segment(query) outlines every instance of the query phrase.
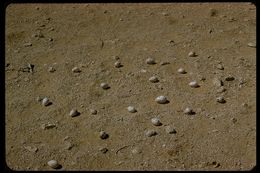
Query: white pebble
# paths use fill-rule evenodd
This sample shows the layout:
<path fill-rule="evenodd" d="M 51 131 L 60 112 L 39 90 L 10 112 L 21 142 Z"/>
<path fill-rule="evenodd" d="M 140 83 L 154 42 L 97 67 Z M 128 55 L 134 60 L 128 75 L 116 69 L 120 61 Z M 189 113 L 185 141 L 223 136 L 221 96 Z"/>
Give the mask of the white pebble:
<path fill-rule="evenodd" d="M 190 52 L 189 52 L 188 56 L 191 57 L 195 57 L 196 55 L 196 53 L 192 51 Z"/>
<path fill-rule="evenodd" d="M 118 60 L 117 62 L 115 62 L 114 66 L 117 68 L 119 68 L 123 66 Z"/>
<path fill-rule="evenodd" d="M 153 130 L 147 130 L 145 133 L 146 136 L 151 137 L 157 135 L 157 132 Z"/>
<path fill-rule="evenodd" d="M 132 106 L 128 106 L 127 110 L 129 111 L 127 112 L 134 113 L 138 111 Z"/>
<path fill-rule="evenodd" d="M 187 73 L 186 72 L 183 68 L 179 68 L 178 71 L 178 73 L 183 74 Z"/>
<path fill-rule="evenodd" d="M 50 162 L 49 160 L 47 164 L 52 168 L 55 169 L 59 167 L 59 165 L 57 161 L 55 160 L 50 160 Z"/>
<path fill-rule="evenodd" d="M 97 110 L 93 109 L 90 109 L 90 113 L 93 115 L 96 115 L 97 114 Z"/>
<path fill-rule="evenodd" d="M 74 67 L 72 70 L 72 72 L 77 73 L 81 72 L 81 71 L 78 67 Z"/>
<path fill-rule="evenodd" d="M 72 109 L 69 114 L 71 117 L 75 117 L 75 116 L 79 115 L 79 113 L 76 109 Z"/>
<path fill-rule="evenodd" d="M 46 97 L 42 99 L 42 105 L 44 106 L 48 106 L 50 103 L 49 99 Z"/>
<path fill-rule="evenodd" d="M 104 131 L 101 131 L 99 135 L 101 139 L 106 139 L 110 136 Z"/>
<path fill-rule="evenodd" d="M 53 67 L 49 67 L 48 71 L 52 73 L 56 71 Z"/>
<path fill-rule="evenodd" d="M 224 68 L 222 64 L 219 64 L 215 67 L 220 70 L 224 70 Z"/>
<path fill-rule="evenodd" d="M 148 58 L 147 60 L 146 58 L 146 63 L 152 65 L 152 64 L 156 64 L 155 60 L 152 58 Z"/>
<path fill-rule="evenodd" d="M 188 114 L 189 115 L 193 114 L 193 110 L 191 108 L 187 107 L 184 111 L 184 114 Z"/>
<path fill-rule="evenodd" d="M 149 81 L 153 83 L 155 83 L 159 82 L 159 79 L 155 76 L 153 76 L 149 78 Z"/>
<path fill-rule="evenodd" d="M 162 125 L 162 124 L 159 119 L 160 118 L 152 118 L 151 121 L 153 125 L 158 126 Z"/>
<path fill-rule="evenodd" d="M 225 100 L 223 96 L 218 96 L 220 97 L 217 97 L 216 101 L 217 99 L 217 102 L 221 103 L 225 103 Z"/>
<path fill-rule="evenodd" d="M 100 86 L 101 88 L 106 89 L 110 88 L 108 84 L 106 83 L 101 83 Z"/>
<path fill-rule="evenodd" d="M 189 87 L 190 86 L 194 88 L 200 87 L 199 86 L 197 82 L 197 81 L 193 81 L 189 83 Z"/>
<path fill-rule="evenodd" d="M 251 42 L 247 44 L 250 48 L 251 47 L 256 48 L 256 43 L 253 43 Z"/>
<path fill-rule="evenodd" d="M 170 134 L 174 134 L 177 133 L 175 129 L 174 128 L 170 126 L 166 126 L 165 131 Z"/>
<path fill-rule="evenodd" d="M 217 87 L 219 87 L 223 86 L 223 83 L 221 79 L 215 78 L 214 78 L 212 82 L 213 82 L 213 86 L 214 85 Z"/>
<path fill-rule="evenodd" d="M 155 100 L 157 103 L 162 104 L 167 103 L 168 100 L 167 99 L 165 96 L 158 96 Z"/>

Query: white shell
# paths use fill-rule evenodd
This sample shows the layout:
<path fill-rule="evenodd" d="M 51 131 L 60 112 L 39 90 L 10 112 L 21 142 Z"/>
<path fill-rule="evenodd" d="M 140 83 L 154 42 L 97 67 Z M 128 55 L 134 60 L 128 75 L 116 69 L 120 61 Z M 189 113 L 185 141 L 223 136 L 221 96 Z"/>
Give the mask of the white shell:
<path fill-rule="evenodd" d="M 225 100 L 223 96 L 218 96 L 220 97 L 217 97 L 216 101 L 217 99 L 217 102 L 221 103 L 225 103 Z"/>
<path fill-rule="evenodd" d="M 108 89 L 109 87 L 110 86 L 106 83 L 102 83 L 101 82 L 100 87 L 104 89 Z"/>
<path fill-rule="evenodd" d="M 59 165 L 57 161 L 55 160 L 51 160 L 46 163 L 52 168 L 55 169 L 58 167 L 59 167 Z"/>
<path fill-rule="evenodd" d="M 153 83 L 159 82 L 159 79 L 155 76 L 153 76 L 149 78 L 149 81 Z"/>
<path fill-rule="evenodd" d="M 196 82 L 198 81 L 193 81 L 189 83 L 189 86 L 195 88 L 199 87 L 198 83 Z"/>
<path fill-rule="evenodd" d="M 77 73 L 81 72 L 81 71 L 78 67 L 74 67 L 72 70 L 72 72 Z"/>
<path fill-rule="evenodd" d="M 49 105 L 50 102 L 48 98 L 46 97 L 42 99 L 42 105 L 45 106 Z"/>
<path fill-rule="evenodd" d="M 101 139 L 105 139 L 108 138 L 108 134 L 104 131 L 101 131 L 99 135 Z"/>
<path fill-rule="evenodd" d="M 53 67 L 49 67 L 48 71 L 52 73 L 56 71 Z"/>
<path fill-rule="evenodd" d="M 183 68 L 179 68 L 178 71 L 178 73 L 183 74 L 187 73 L 186 72 Z"/>
<path fill-rule="evenodd" d="M 188 56 L 191 57 L 195 57 L 196 55 L 196 53 L 192 51 L 190 52 L 189 52 Z"/>
<path fill-rule="evenodd" d="M 153 130 L 147 130 L 145 133 L 146 136 L 151 137 L 157 135 L 157 132 Z"/>
<path fill-rule="evenodd" d="M 166 103 L 167 102 L 167 98 L 164 96 L 158 96 L 155 100 L 157 103 L 162 104 Z"/>
<path fill-rule="evenodd" d="M 175 134 L 176 132 L 176 131 L 173 127 L 169 126 L 166 126 L 165 131 L 170 134 Z"/>
<path fill-rule="evenodd" d="M 118 68 L 122 67 L 122 64 L 118 61 L 117 62 L 116 61 L 114 65 L 117 69 Z"/>
<path fill-rule="evenodd" d="M 158 126 L 162 125 L 162 123 L 161 123 L 159 118 L 152 118 L 151 121 L 153 125 Z"/>
<path fill-rule="evenodd" d="M 127 110 L 129 111 L 127 112 L 134 113 L 138 111 L 132 106 L 128 106 Z"/>
<path fill-rule="evenodd" d="M 79 113 L 76 109 L 72 109 L 69 114 L 71 117 L 74 117 L 78 115 Z"/>
<path fill-rule="evenodd" d="M 191 108 L 187 107 L 184 111 L 185 114 L 191 115 L 193 112 Z"/>
<path fill-rule="evenodd" d="M 155 60 L 152 58 L 148 58 L 147 60 L 146 58 L 146 63 L 152 65 L 152 64 L 156 64 Z"/>

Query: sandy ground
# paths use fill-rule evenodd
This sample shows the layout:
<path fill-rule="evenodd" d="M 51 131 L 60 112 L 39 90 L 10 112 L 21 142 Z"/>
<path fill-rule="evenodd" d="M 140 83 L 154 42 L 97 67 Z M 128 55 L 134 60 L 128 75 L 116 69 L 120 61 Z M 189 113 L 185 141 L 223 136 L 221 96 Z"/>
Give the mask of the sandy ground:
<path fill-rule="evenodd" d="M 6 113 L 5 117 L 6 133 L 6 163 L 12 170 L 54 170 L 46 164 L 49 160 L 56 159 L 61 166 L 58 170 L 250 170 L 256 165 L 256 47 L 256 7 L 249 3 L 226 3 L 116 4 L 110 4 L 10 4 L 6 10 L 5 77 Z M 155 97 L 165 95 L 170 103 L 160 104 L 155 102 Z M 36 98 L 48 97 L 52 104 L 44 107 Z M 155 127 L 151 122 L 152 117 L 158 117 L 163 125 Z M 100 139 L 99 134 L 101 129 L 110 135 L 107 139 Z M 193 108 L 195 114 L 187 115 L 182 111 L 187 107 Z M 74 108 L 80 112 L 80 116 L 72 117 L 68 114 Z M 188 83 L 195 79 L 201 87 L 191 88 Z M 158 134 L 150 137 L 146 136 L 146 130 L 154 130 Z M 156 64 L 150 65 L 145 62 L 148 57 L 154 58 Z M 153 83 L 148 80 L 153 75 L 158 76 L 159 82 Z M 105 90 L 100 87 L 101 82 L 109 83 L 110 88 Z M 134 106 L 138 112 L 132 113 L 127 111 L 127 106 Z M 165 130 L 169 125 L 178 133 L 170 134 Z M 222 95 L 227 102 L 221 104 L 215 100 Z M 124 65 L 118 69 L 113 65 L 118 60 Z M 186 70 L 187 74 L 179 74 L 177 70 L 182 67 Z M 78 73 L 72 72 L 72 67 L 77 67 L 82 71 Z M 192 50 L 198 55 L 194 57 L 187 56 Z M 223 82 L 223 87 L 218 86 L 216 79 Z M 91 114 L 91 109 L 97 110 L 97 115 Z M 49 67 L 53 67 L 56 71 L 48 72 Z M 232 75 L 233 80 L 225 79 Z M 49 123 L 47 129 L 42 127 Z"/>

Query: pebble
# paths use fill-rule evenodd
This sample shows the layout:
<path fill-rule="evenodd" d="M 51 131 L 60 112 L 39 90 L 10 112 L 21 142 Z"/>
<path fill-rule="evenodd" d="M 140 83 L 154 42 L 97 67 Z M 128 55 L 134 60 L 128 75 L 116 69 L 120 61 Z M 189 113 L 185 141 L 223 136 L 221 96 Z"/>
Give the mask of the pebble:
<path fill-rule="evenodd" d="M 134 154 L 139 154 L 143 152 L 138 148 L 136 147 L 134 148 L 133 148 L 131 152 Z"/>
<path fill-rule="evenodd" d="M 155 76 L 153 76 L 149 78 L 149 81 L 153 83 L 155 83 L 159 82 L 159 79 Z"/>
<path fill-rule="evenodd" d="M 256 43 L 253 43 L 251 42 L 247 44 L 250 48 L 251 47 L 256 48 Z"/>
<path fill-rule="evenodd" d="M 38 148 L 33 146 L 34 147 L 29 146 L 25 146 L 24 148 L 29 151 L 32 152 L 36 153 L 38 150 Z"/>
<path fill-rule="evenodd" d="M 196 53 L 192 51 L 190 52 L 189 52 L 188 56 L 191 57 L 196 57 Z"/>
<path fill-rule="evenodd" d="M 170 126 L 166 126 L 165 129 L 166 132 L 170 134 L 174 134 L 177 133 L 175 129 L 174 128 Z"/>
<path fill-rule="evenodd" d="M 148 58 L 147 60 L 146 58 L 146 63 L 151 65 L 156 64 L 155 60 L 152 58 Z"/>
<path fill-rule="evenodd" d="M 218 90 L 217 88 L 217 93 L 221 93 L 226 91 L 226 90 L 222 85 Z"/>
<path fill-rule="evenodd" d="M 163 124 L 161 123 L 159 118 L 152 118 L 151 121 L 153 125 L 157 126 L 161 126 Z"/>
<path fill-rule="evenodd" d="M 132 106 L 128 106 L 127 110 L 129 111 L 127 112 L 134 113 L 138 111 Z"/>
<path fill-rule="evenodd" d="M 50 103 L 49 99 L 46 97 L 42 99 L 42 105 L 44 106 L 48 106 Z"/>
<path fill-rule="evenodd" d="M 57 161 L 55 160 L 51 160 L 46 163 L 52 168 L 55 169 L 59 167 L 59 165 Z"/>
<path fill-rule="evenodd" d="M 101 131 L 99 135 L 101 139 L 106 139 L 110 136 L 104 131 Z"/>
<path fill-rule="evenodd" d="M 104 89 L 109 89 L 111 87 L 106 83 L 102 83 L 101 82 L 100 87 Z"/>
<path fill-rule="evenodd" d="M 167 103 L 168 100 L 167 99 L 165 96 L 158 96 L 155 100 L 157 103 L 162 104 Z"/>
<path fill-rule="evenodd" d="M 117 62 L 115 62 L 114 66 L 117 68 L 119 68 L 123 66 L 118 60 Z"/>
<path fill-rule="evenodd" d="M 224 79 L 227 81 L 233 81 L 235 78 L 232 76 L 228 76 Z"/>
<path fill-rule="evenodd" d="M 185 107 L 184 114 L 191 115 L 193 114 L 193 110 L 191 108 L 187 107 L 186 109 Z"/>
<path fill-rule="evenodd" d="M 66 150 L 70 150 L 75 146 L 69 142 L 66 142 L 64 149 Z"/>
<path fill-rule="evenodd" d="M 226 102 L 223 96 L 218 96 L 220 97 L 217 97 L 216 101 L 217 99 L 217 102 L 221 103 L 225 103 Z"/>
<path fill-rule="evenodd" d="M 96 115 L 97 114 L 97 110 L 93 109 L 90 109 L 90 113 L 93 115 Z"/>
<path fill-rule="evenodd" d="M 24 45 L 25 47 L 29 47 L 32 46 L 32 43 L 25 43 Z"/>
<path fill-rule="evenodd" d="M 214 78 L 213 81 L 213 85 L 217 86 L 215 87 L 219 87 L 223 86 L 223 81 L 222 80 L 218 78 Z"/>
<path fill-rule="evenodd" d="M 237 121 L 237 119 L 235 118 L 231 118 L 231 121 L 234 123 L 238 122 Z"/>
<path fill-rule="evenodd" d="M 69 114 L 71 117 L 74 117 L 80 114 L 76 109 L 72 109 Z"/>
<path fill-rule="evenodd" d="M 180 74 L 185 74 L 186 72 L 183 68 L 179 68 L 177 72 Z"/>
<path fill-rule="evenodd" d="M 215 67 L 220 70 L 224 70 L 224 68 L 222 64 L 219 64 Z"/>
<path fill-rule="evenodd" d="M 198 85 L 197 81 L 193 81 L 189 83 L 189 86 L 195 88 L 199 87 L 199 83 Z"/>
<path fill-rule="evenodd" d="M 103 147 L 98 150 L 105 154 L 108 150 L 106 147 Z"/>
<path fill-rule="evenodd" d="M 43 97 L 42 99 L 39 95 L 36 99 L 37 102 L 41 102 L 43 99 Z"/>
<path fill-rule="evenodd" d="M 41 127 L 43 130 L 48 129 L 50 129 L 56 127 L 56 125 L 54 124 L 48 123 L 46 124 L 42 124 Z"/>
<path fill-rule="evenodd" d="M 78 67 L 74 67 L 72 70 L 72 72 L 76 73 L 80 73 L 81 71 Z"/>
<path fill-rule="evenodd" d="M 165 62 L 161 62 L 160 65 L 166 65 L 171 63 L 166 61 Z"/>
<path fill-rule="evenodd" d="M 146 136 L 151 137 L 157 135 L 157 132 L 153 130 L 147 130 L 145 133 Z"/>
<path fill-rule="evenodd" d="M 118 60 L 121 59 L 117 56 L 113 56 L 114 60 Z"/>
<path fill-rule="evenodd" d="M 48 71 L 52 73 L 56 71 L 53 67 L 49 67 Z"/>

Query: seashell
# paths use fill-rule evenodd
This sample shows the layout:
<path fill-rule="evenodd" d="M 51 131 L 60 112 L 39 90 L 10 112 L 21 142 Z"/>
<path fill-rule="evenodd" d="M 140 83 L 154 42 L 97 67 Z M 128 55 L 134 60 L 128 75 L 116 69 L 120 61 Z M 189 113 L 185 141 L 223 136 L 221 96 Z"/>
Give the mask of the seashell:
<path fill-rule="evenodd" d="M 157 135 L 157 132 L 153 130 L 147 130 L 145 133 L 146 136 L 151 137 Z"/>
<path fill-rule="evenodd" d="M 174 128 L 170 126 L 166 126 L 165 131 L 170 134 L 174 134 L 177 133 L 175 129 Z"/>
<path fill-rule="evenodd" d="M 56 160 L 51 160 L 46 163 L 52 168 L 55 169 L 59 167 L 60 166 Z"/>
<path fill-rule="evenodd" d="M 101 82 L 100 87 L 104 89 L 109 89 L 111 87 L 106 83 L 102 83 Z"/>
<path fill-rule="evenodd" d="M 184 114 L 192 115 L 193 114 L 193 110 L 191 108 L 187 107 L 184 111 Z"/>
<path fill-rule="evenodd" d="M 181 74 L 185 74 L 186 72 L 183 68 L 179 68 L 177 72 Z"/>
<path fill-rule="evenodd" d="M 78 67 L 74 67 L 72 70 L 72 72 L 76 73 L 80 73 L 81 71 Z"/>
<path fill-rule="evenodd" d="M 42 105 L 44 106 L 48 106 L 50 103 L 49 99 L 46 97 L 42 99 Z"/>
<path fill-rule="evenodd" d="M 167 103 L 168 100 L 167 99 L 165 96 L 158 96 L 155 100 L 157 103 L 162 104 Z"/>
<path fill-rule="evenodd" d="M 69 114 L 71 117 L 74 117 L 79 115 L 80 114 L 76 109 L 72 109 Z"/>
<path fill-rule="evenodd" d="M 110 136 L 104 131 L 101 131 L 99 135 L 101 139 L 106 139 Z"/>
<path fill-rule="evenodd" d="M 188 56 L 191 57 L 196 57 L 196 53 L 192 51 L 190 52 L 189 52 Z"/>
<path fill-rule="evenodd" d="M 90 113 L 93 115 L 96 115 L 97 114 L 97 110 L 93 109 L 90 109 Z"/>
<path fill-rule="evenodd" d="M 114 66 L 117 68 L 119 68 L 123 66 L 118 60 L 117 62 L 115 62 Z"/>
<path fill-rule="evenodd" d="M 159 82 L 159 79 L 155 76 L 153 76 L 149 78 L 149 81 L 153 83 L 155 83 Z"/>
<path fill-rule="evenodd" d="M 152 58 L 148 58 L 147 60 L 146 58 L 146 63 L 150 65 L 156 64 L 155 60 Z"/>
<path fill-rule="evenodd" d="M 221 103 L 225 103 L 226 102 L 223 96 L 218 96 L 220 97 L 217 97 L 216 101 L 217 99 L 217 102 Z"/>
<path fill-rule="evenodd" d="M 153 125 L 158 126 L 162 125 L 162 124 L 159 119 L 160 118 L 152 118 L 151 121 Z"/>
<path fill-rule="evenodd" d="M 49 67 L 48 71 L 52 73 L 56 71 L 53 67 Z"/>
<path fill-rule="evenodd" d="M 189 86 L 194 87 L 192 88 L 196 88 L 199 87 L 199 83 L 198 85 L 197 81 L 193 81 L 189 83 Z"/>
<path fill-rule="evenodd" d="M 128 106 L 127 110 L 129 111 L 127 112 L 134 113 L 138 111 L 132 106 Z"/>

